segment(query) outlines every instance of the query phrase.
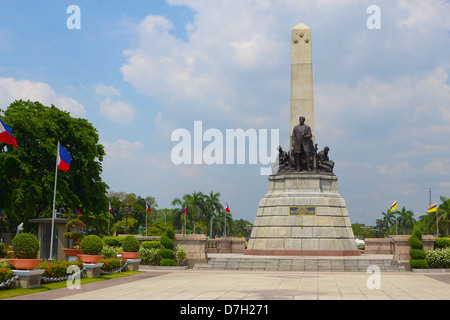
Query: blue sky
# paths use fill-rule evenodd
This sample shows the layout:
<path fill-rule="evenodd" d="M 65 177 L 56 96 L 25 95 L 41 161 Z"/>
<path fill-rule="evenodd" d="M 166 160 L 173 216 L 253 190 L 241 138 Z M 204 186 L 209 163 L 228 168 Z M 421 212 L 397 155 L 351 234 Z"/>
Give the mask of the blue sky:
<path fill-rule="evenodd" d="M 229 203 L 234 219 L 242 218 L 253 222 L 259 201 L 267 191 L 267 177 L 259 175 L 261 165 L 173 165 L 170 152 L 177 143 L 171 141 L 171 133 L 180 127 L 193 132 L 194 121 L 202 121 L 204 130 L 216 128 L 225 134 L 225 129 L 280 129 L 280 145 L 286 148 L 289 134 L 290 74 L 290 32 L 301 21 L 312 28 L 316 139 L 319 147 L 330 146 L 330 157 L 336 162 L 335 173 L 339 176 L 338 190 L 346 201 L 351 221 L 373 224 L 395 199 L 418 217 L 426 212 L 431 187 L 433 202 L 438 202 L 440 196 L 450 196 L 449 124 L 450 120 L 450 21 L 450 2 L 442 0 L 427 1 L 293 0 L 280 1 L 254 0 L 232 1 L 203 0 L 131 1 L 55 1 L 0 0 L 0 107 L 4 109 L 15 99 L 31 99 L 69 111 L 73 116 L 87 118 L 98 130 L 107 153 L 103 166 L 103 178 L 113 191 L 133 192 L 142 196 L 154 196 L 160 208 L 169 207 L 172 199 L 194 191 L 221 192 L 223 201 Z M 366 25 L 368 5 L 380 6 L 381 30 L 369 30 Z M 69 30 L 65 24 L 70 15 L 66 11 L 71 4 L 80 6 L 81 30 Z"/>

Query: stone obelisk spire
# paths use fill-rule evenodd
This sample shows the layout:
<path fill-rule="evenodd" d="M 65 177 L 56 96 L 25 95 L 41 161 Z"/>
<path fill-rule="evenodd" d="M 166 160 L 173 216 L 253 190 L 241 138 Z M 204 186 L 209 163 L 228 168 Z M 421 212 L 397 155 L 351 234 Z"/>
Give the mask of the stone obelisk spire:
<path fill-rule="evenodd" d="M 311 29 L 304 24 L 300 23 L 292 29 L 291 58 L 291 105 L 290 128 L 290 134 L 292 134 L 293 129 L 299 122 L 299 117 L 303 115 L 306 119 L 305 123 L 311 127 L 313 137 L 312 138 L 315 143 L 314 99 L 313 98 L 313 80 L 312 61 L 311 38 Z"/>

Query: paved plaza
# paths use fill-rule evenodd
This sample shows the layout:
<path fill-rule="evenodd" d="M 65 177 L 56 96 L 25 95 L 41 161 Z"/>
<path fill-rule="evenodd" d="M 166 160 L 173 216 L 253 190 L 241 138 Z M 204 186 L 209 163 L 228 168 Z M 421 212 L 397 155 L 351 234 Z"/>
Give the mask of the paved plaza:
<path fill-rule="evenodd" d="M 380 272 L 379 287 L 374 289 L 373 283 L 370 279 L 371 274 L 360 272 L 320 272 L 254 271 L 176 270 L 153 270 L 142 267 L 143 273 L 125 278 L 115 279 L 82 285 L 80 289 L 70 289 L 66 288 L 17 297 L 10 300 L 237 300 L 361 300 L 450 300 L 450 273 L 391 272 Z"/>

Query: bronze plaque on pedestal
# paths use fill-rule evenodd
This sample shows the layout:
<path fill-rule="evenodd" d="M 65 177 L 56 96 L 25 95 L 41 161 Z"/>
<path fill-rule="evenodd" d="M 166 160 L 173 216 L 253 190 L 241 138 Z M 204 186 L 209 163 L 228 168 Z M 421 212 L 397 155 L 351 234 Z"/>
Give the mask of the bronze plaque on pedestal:
<path fill-rule="evenodd" d="M 316 216 L 316 207 L 314 206 L 290 206 L 289 209 L 289 215 L 292 216 Z"/>

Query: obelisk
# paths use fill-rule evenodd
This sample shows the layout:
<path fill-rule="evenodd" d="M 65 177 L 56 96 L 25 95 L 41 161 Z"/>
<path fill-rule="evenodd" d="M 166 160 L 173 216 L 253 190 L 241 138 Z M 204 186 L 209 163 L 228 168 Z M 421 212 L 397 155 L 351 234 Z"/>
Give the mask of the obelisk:
<path fill-rule="evenodd" d="M 325 173 L 318 170 L 300 172 L 289 170 L 268 176 L 269 184 L 268 191 L 260 201 L 247 248 L 243 253 L 247 255 L 260 255 L 275 256 L 279 255 L 296 256 L 357 256 L 361 253 L 357 250 L 345 201 L 338 192 L 337 187 L 338 177 L 332 173 Z M 313 144 L 315 136 L 311 36 L 311 29 L 303 24 L 299 24 L 292 29 L 291 56 L 291 108 L 290 133 L 299 122 L 299 117 L 303 115 L 312 132 Z"/>
<path fill-rule="evenodd" d="M 315 143 L 314 99 L 313 94 L 313 80 L 312 57 L 311 34 L 311 29 L 303 23 L 300 23 L 292 29 L 291 58 L 291 96 L 290 135 L 292 133 L 294 126 L 298 125 L 300 116 L 304 116 L 307 124 L 311 127 L 313 143 Z"/>

